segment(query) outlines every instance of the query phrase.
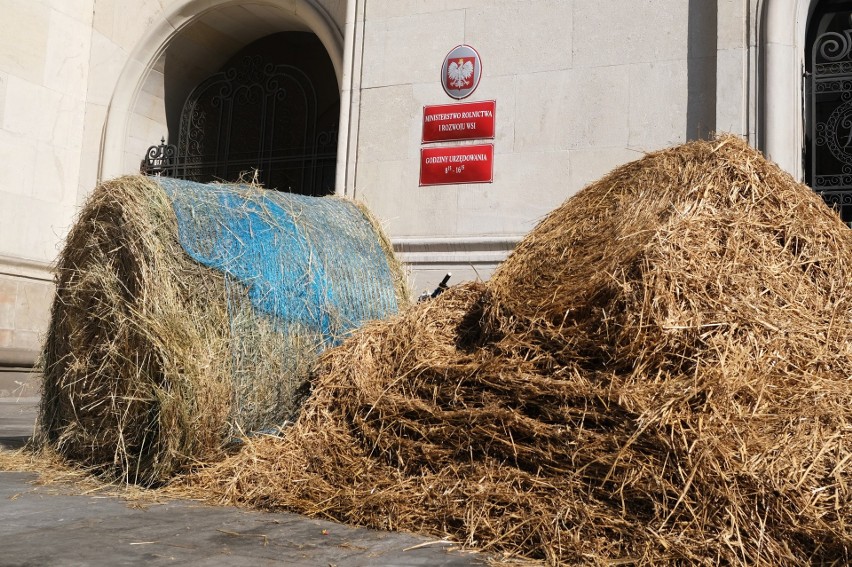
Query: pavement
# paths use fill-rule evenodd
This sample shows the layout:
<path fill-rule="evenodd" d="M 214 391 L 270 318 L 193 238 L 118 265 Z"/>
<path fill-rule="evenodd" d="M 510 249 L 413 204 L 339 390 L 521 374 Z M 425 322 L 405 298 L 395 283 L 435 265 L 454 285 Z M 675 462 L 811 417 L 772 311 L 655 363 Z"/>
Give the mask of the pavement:
<path fill-rule="evenodd" d="M 254 567 L 265 566 L 325 567 L 410 566 L 462 567 L 485 564 L 485 555 L 454 550 L 449 544 L 414 535 L 357 528 L 289 513 L 271 513 L 205 505 L 191 501 L 174 500 L 152 504 L 95 494 L 78 494 L 70 487 L 35 484 L 36 474 L 0 471 L 0 566 L 32 567 L 39 566 L 53 567 L 143 565 L 150 566 L 172 565 Z M 38 397 L 0 398 L 0 448 L 21 447 L 32 433 L 38 402 Z"/>

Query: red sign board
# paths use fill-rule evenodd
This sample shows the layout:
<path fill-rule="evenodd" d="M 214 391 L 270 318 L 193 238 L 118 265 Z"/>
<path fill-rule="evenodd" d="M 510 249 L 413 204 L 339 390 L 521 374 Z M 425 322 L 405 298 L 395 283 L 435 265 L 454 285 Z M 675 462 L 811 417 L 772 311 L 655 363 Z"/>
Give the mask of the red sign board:
<path fill-rule="evenodd" d="M 422 137 L 422 143 L 475 139 L 494 139 L 496 101 L 487 101 L 425 106 L 424 111 Z"/>
<path fill-rule="evenodd" d="M 461 146 L 421 148 L 420 186 L 433 185 L 476 183 L 490 183 L 493 179 L 493 144 L 482 144 Z"/>

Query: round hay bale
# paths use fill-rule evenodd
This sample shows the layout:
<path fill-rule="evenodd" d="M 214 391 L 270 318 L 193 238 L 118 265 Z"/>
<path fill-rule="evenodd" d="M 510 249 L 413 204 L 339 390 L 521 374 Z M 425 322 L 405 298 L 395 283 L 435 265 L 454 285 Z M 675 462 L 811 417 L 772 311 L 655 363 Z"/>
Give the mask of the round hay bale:
<path fill-rule="evenodd" d="M 459 286 L 390 320 L 367 325 L 339 347 L 325 352 L 314 391 L 296 425 L 281 439 L 254 439 L 240 452 L 185 480 L 189 490 L 265 508 L 281 507 L 376 527 L 423 531 L 476 547 L 562 564 L 844 565 L 852 562 L 852 318 L 852 234 L 808 187 L 797 183 L 740 140 L 728 137 L 659 151 L 620 168 L 566 202 L 535 229 L 486 285 Z"/>
<path fill-rule="evenodd" d="M 384 234 L 363 208 L 338 198 L 310 198 L 244 186 L 212 185 L 135 176 L 107 182 L 97 187 L 83 208 L 57 263 L 56 293 L 44 353 L 44 383 L 40 416 L 41 440 L 69 459 L 136 483 L 160 483 L 188 464 L 217 457 L 229 438 L 294 420 L 306 395 L 309 369 L 320 353 L 367 320 L 385 317 L 407 302 L 403 273 Z"/>

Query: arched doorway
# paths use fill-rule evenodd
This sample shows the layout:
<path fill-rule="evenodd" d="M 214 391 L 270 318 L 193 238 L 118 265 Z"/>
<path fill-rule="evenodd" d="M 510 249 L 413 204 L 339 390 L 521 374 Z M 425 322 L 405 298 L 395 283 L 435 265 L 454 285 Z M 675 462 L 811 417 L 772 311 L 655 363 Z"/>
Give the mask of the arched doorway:
<path fill-rule="evenodd" d="M 253 180 L 268 188 L 309 195 L 333 194 L 340 101 L 333 66 L 324 48 L 315 35 L 305 32 L 281 32 L 256 40 L 236 53 L 217 71 L 196 84 L 178 106 L 186 87 L 181 62 L 166 59 L 164 71 L 170 144 L 169 158 L 156 163 L 158 173 L 200 182 Z"/>
<path fill-rule="evenodd" d="M 339 98 L 345 76 L 343 61 L 343 7 L 330 8 L 331 0 L 254 0 L 250 3 L 227 0 L 176 0 L 163 9 L 160 16 L 154 19 L 132 49 L 116 83 L 108 103 L 98 151 L 97 179 L 105 179 L 137 171 L 147 149 L 163 137 L 176 146 L 179 139 L 180 112 L 189 93 L 204 80 L 221 71 L 242 51 L 257 41 L 284 32 L 297 32 L 318 40 L 332 67 L 332 85 L 322 89 Z M 344 130 L 335 149 L 337 155 L 346 155 L 346 144 L 350 138 Z M 343 194 L 344 188 L 339 179 L 335 190 Z M 343 122 L 348 129 L 350 120 Z"/>
<path fill-rule="evenodd" d="M 852 0 L 823 0 L 815 4 L 809 20 L 806 39 L 805 68 L 805 131 L 804 160 L 805 180 L 823 197 L 827 204 L 836 208 L 845 222 L 852 223 Z"/>

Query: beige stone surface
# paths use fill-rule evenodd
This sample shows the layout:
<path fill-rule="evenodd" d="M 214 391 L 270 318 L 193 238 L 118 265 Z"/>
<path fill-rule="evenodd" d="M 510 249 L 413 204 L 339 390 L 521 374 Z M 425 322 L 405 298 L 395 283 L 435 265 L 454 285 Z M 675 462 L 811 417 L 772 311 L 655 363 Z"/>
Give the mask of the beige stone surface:
<path fill-rule="evenodd" d="M 114 0 L 94 0 L 94 6 L 92 26 L 94 31 L 105 37 L 111 37 L 116 12 L 119 11 L 119 7 Z"/>
<path fill-rule="evenodd" d="M 683 142 L 687 139 L 687 112 L 689 104 L 688 81 L 688 69 L 686 60 L 673 60 L 629 65 L 627 71 L 629 78 L 629 137 L 626 146 L 642 151 L 651 151 Z"/>
<path fill-rule="evenodd" d="M 686 58 L 688 54 L 689 2 L 684 0 L 597 0 L 576 2 L 573 23 L 574 67 L 595 67 Z"/>
<path fill-rule="evenodd" d="M 9 330 L 14 330 L 16 308 L 18 289 L 18 282 L 13 279 L 0 276 L 0 329 Z"/>
<path fill-rule="evenodd" d="M 319 0 L 319 3 L 322 7 L 334 21 L 341 30 L 343 29 L 345 22 L 347 4 L 347 0 Z"/>
<path fill-rule="evenodd" d="M 531 230 L 540 218 L 558 205 L 572 193 L 569 183 L 571 165 L 568 151 L 553 151 L 549 152 L 519 152 L 494 155 L 494 183 L 458 186 L 459 225 L 462 234 L 479 235 L 523 234 Z"/>
<path fill-rule="evenodd" d="M 14 349 L 18 351 L 39 351 L 41 339 L 46 331 L 49 318 L 49 311 L 53 296 L 53 284 L 50 282 L 0 275 L 0 349 Z M 4 267 L 0 262 L 0 273 Z"/>
<path fill-rule="evenodd" d="M 141 114 L 133 114 L 130 118 L 130 122 L 128 130 L 127 151 L 135 160 L 133 167 L 138 171 L 139 167 L 139 163 L 150 146 L 159 144 L 163 137 L 168 137 L 168 130 L 164 114 L 160 119 L 153 119 Z"/>
<path fill-rule="evenodd" d="M 10 214 L 11 203 L 19 196 L 30 196 L 33 190 L 34 170 L 33 158 L 36 154 L 37 141 L 19 134 L 0 129 L 0 184 L 0 199 L 4 205 L 0 209 L 0 220 L 10 223 L 17 223 L 22 220 Z M 0 239 L 0 253 L 4 252 L 9 253 L 6 241 Z M 3 230 L 3 225 L 0 221 L 0 234 Z"/>
<path fill-rule="evenodd" d="M 86 22 L 91 26 L 93 15 L 93 11 L 96 0 L 38 0 L 49 5 L 55 11 L 82 22 Z"/>
<path fill-rule="evenodd" d="M 364 201 L 380 219 L 391 237 L 404 236 L 442 236 L 460 234 L 458 230 L 458 188 L 454 186 L 418 187 L 419 171 L 419 160 L 405 160 L 378 162 L 359 162 L 358 173 L 358 182 L 355 198 Z"/>
<path fill-rule="evenodd" d="M 491 7 L 497 11 L 505 6 L 515 4 L 513 0 L 367 0 L 366 18 L 390 18 L 422 14 L 434 13 L 459 10 L 471 8 Z"/>
<path fill-rule="evenodd" d="M 480 54 L 485 78 L 567 69 L 572 66 L 573 34 L 572 27 L 574 4 L 573 0 L 531 0 L 526 2 L 507 3 L 497 6 L 490 4 L 465 10 L 465 42 L 474 46 Z"/>
<path fill-rule="evenodd" d="M 49 20 L 49 33 L 46 47 L 44 77 L 44 85 L 57 92 L 70 93 L 80 100 L 84 100 L 88 79 L 88 69 L 91 41 L 92 0 L 88 0 L 88 11 L 86 11 L 86 2 L 78 1 L 81 12 L 74 14 L 63 13 L 56 9 L 51 12 Z"/>
<path fill-rule="evenodd" d="M 165 102 L 165 93 L 164 76 L 162 70 L 152 69 L 149 73 L 138 94 L 134 109 L 135 113 L 145 117 L 165 124 L 166 117 Z"/>
<path fill-rule="evenodd" d="M 0 125 L 4 124 L 4 120 L 6 101 L 6 89 L 8 81 L 8 74 L 0 71 Z"/>
<path fill-rule="evenodd" d="M 12 329 L 5 329 L 0 326 L 0 348 L 13 348 L 14 338 L 14 333 Z"/>
<path fill-rule="evenodd" d="M 6 95 L 6 101 L 7 111 L 4 116 L 3 129 L 8 132 L 40 141 L 54 140 L 54 127 L 58 121 L 61 111 L 60 106 L 63 98 L 62 94 L 37 83 L 13 75 L 7 80 Z"/>
<path fill-rule="evenodd" d="M 41 82 L 44 74 L 49 29 L 48 25 L 51 9 L 48 5 L 28 0 L 0 0 L 0 13 L 5 24 L 0 35 L 0 71 L 36 83 Z"/>
<path fill-rule="evenodd" d="M 39 142 L 36 147 L 35 165 L 33 173 L 33 181 L 32 196 L 40 202 L 57 203 L 67 208 L 69 214 L 73 214 L 73 206 L 76 189 L 73 184 L 79 173 L 79 148 L 70 149 L 62 148 L 43 142 Z M 52 231 L 54 226 L 45 226 L 45 231 Z M 23 252 L 19 250 L 19 254 Z"/>
<path fill-rule="evenodd" d="M 439 81 L 442 62 L 447 53 L 456 45 L 464 42 L 465 14 L 464 10 L 450 10 L 443 12 L 437 12 L 389 18 L 371 19 L 369 10 L 365 25 L 364 56 L 362 80 L 362 88 Z"/>
<path fill-rule="evenodd" d="M 722 132 L 729 132 L 744 136 L 748 134 L 748 58 L 748 51 L 744 48 L 734 48 L 717 50 L 716 124 L 716 130 Z"/>
<path fill-rule="evenodd" d="M 127 61 L 128 53 L 108 37 L 96 29 L 92 34 L 91 53 L 89 63 L 89 78 L 86 102 L 107 106 L 114 93 L 118 77 Z"/>
<path fill-rule="evenodd" d="M 575 69 L 546 73 L 540 73 L 517 77 L 515 139 L 515 151 L 545 151 L 599 147 L 626 147 L 628 139 L 628 113 L 629 105 L 628 74 L 626 69 L 619 66 L 612 66 L 588 69 Z"/>
<path fill-rule="evenodd" d="M 0 37 L 0 152 L 3 158 L 0 162 L 0 255 L 31 258 L 47 262 L 53 259 L 59 242 L 73 214 L 80 165 L 88 78 L 93 0 L 72 0 L 66 1 L 0 1 L 0 11 L 5 21 L 13 24 L 6 27 Z"/>
<path fill-rule="evenodd" d="M 741 48 L 747 45 L 749 33 L 748 27 L 743 24 L 749 20 L 749 0 L 717 0 L 717 29 L 716 40 L 718 49 L 728 49 Z"/>
<path fill-rule="evenodd" d="M 626 148 L 594 148 L 596 149 L 574 150 L 570 152 L 570 184 L 572 195 L 589 184 L 599 179 L 617 167 L 643 157 L 644 152 Z"/>
<path fill-rule="evenodd" d="M 0 254 L 5 255 L 22 257 L 46 263 L 52 262 L 56 257 L 61 242 L 70 227 L 75 213 L 73 203 L 60 203 L 44 201 L 34 197 L 21 195 L 10 198 L 5 195 L 0 194 L 3 204 L 0 208 Z M 34 183 L 31 178 L 28 182 L 27 188 L 32 192 Z M 28 170 L 30 175 L 34 179 L 33 170 Z"/>
<path fill-rule="evenodd" d="M 44 331 L 24 331 L 16 330 L 11 333 L 11 339 L 8 347 L 13 349 L 38 353 L 41 348 Z"/>
<path fill-rule="evenodd" d="M 485 281 L 491 276 L 497 266 L 496 262 L 479 262 L 457 263 L 447 262 L 441 266 L 412 264 L 412 270 L 409 277 L 410 285 L 415 300 L 422 293 L 432 293 L 437 286 L 442 280 L 446 273 L 452 273 L 449 285 L 454 285 L 467 281 Z"/>
<path fill-rule="evenodd" d="M 15 312 L 15 331 L 42 333 L 46 330 L 49 320 L 49 307 L 53 299 L 54 287 L 52 283 L 21 279 L 18 284 Z"/>
<path fill-rule="evenodd" d="M 418 187 L 419 161 L 406 160 L 372 163 L 360 162 L 357 199 L 365 201 L 378 216 L 383 219 L 391 237 L 477 236 L 525 233 L 542 217 L 571 194 L 570 179 L 569 152 L 550 152 L 541 152 L 496 154 L 494 160 L 494 183 Z"/>
<path fill-rule="evenodd" d="M 82 141 L 82 148 L 80 160 L 80 168 L 76 190 L 75 207 L 81 206 L 85 199 L 96 186 L 98 179 L 98 168 L 100 156 L 100 145 L 104 122 L 106 117 L 106 107 L 102 105 L 87 103 L 84 112 L 84 131 Z"/>
<path fill-rule="evenodd" d="M 361 140 L 358 157 L 360 162 L 393 161 L 411 158 L 417 159 L 421 136 L 418 127 L 422 119 L 422 106 L 415 101 L 412 86 L 408 84 L 369 89 L 363 91 L 361 96 L 362 106 L 360 117 Z"/>
<path fill-rule="evenodd" d="M 97 32 L 128 53 L 132 51 L 147 30 L 165 18 L 164 7 L 159 0 L 96 0 L 94 16 L 94 28 Z M 171 4 L 166 0 L 165 5 Z"/>
<path fill-rule="evenodd" d="M 10 76 L 7 94 L 7 105 L 9 109 L 3 122 L 5 134 L 14 137 L 29 148 L 27 160 L 14 162 L 12 167 L 20 167 L 28 162 L 31 167 L 37 167 L 36 162 L 40 161 L 39 153 L 48 148 L 55 149 L 57 154 L 65 158 L 69 152 L 79 157 L 83 123 L 83 101 L 74 97 L 60 93 Z M 76 167 L 58 180 L 62 184 L 74 185 L 76 178 Z M 33 145 L 37 146 L 37 152 L 32 151 Z"/>
<path fill-rule="evenodd" d="M 572 75 L 570 70 L 555 72 L 515 76 L 514 93 L 515 104 L 514 109 L 515 122 L 514 127 L 514 150 L 518 152 L 551 151 L 563 149 L 564 125 L 563 121 L 567 119 L 565 106 L 569 87 L 574 88 L 570 83 Z"/>

